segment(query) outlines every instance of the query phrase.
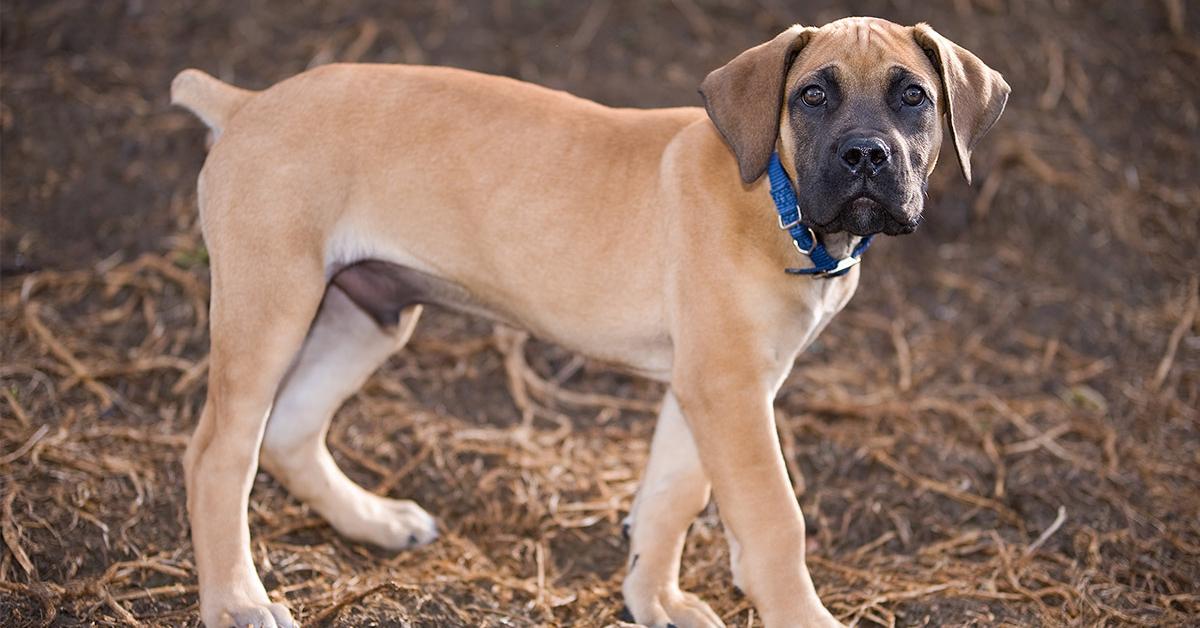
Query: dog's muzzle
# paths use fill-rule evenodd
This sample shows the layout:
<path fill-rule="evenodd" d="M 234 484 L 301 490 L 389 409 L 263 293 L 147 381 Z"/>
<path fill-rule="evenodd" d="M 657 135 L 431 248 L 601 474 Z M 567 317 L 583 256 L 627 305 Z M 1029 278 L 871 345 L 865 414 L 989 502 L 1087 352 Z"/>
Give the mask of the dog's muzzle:
<path fill-rule="evenodd" d="M 907 216 L 897 217 L 896 213 L 880 202 L 868 195 L 863 194 L 854 197 L 843 203 L 839 210 L 830 221 L 816 225 L 817 230 L 824 233 L 848 232 L 854 235 L 864 236 L 882 233 L 889 235 L 899 235 L 914 232 L 919 220 Z"/>

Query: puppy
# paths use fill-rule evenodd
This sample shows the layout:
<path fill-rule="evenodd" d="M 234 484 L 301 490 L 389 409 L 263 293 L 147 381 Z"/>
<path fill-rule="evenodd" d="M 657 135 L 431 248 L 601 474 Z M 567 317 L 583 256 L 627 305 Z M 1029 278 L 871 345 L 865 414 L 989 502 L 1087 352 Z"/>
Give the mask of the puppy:
<path fill-rule="evenodd" d="M 252 479 L 259 463 L 349 538 L 398 550 L 435 539 L 435 520 L 415 503 L 373 495 L 340 472 L 323 442 L 332 414 L 381 363 L 406 343 L 426 303 L 516 325 L 581 353 L 668 383 L 642 485 L 630 515 L 631 551 L 623 595 L 634 620 L 652 626 L 721 626 L 721 619 L 704 602 L 678 587 L 680 557 L 689 524 L 714 493 L 730 543 L 734 578 L 769 627 L 839 625 L 818 598 L 805 563 L 804 525 L 777 441 L 772 400 L 796 358 L 854 294 L 868 237 L 911 232 L 921 217 L 926 182 L 937 161 L 945 118 L 960 167 L 969 182 L 971 150 L 1002 113 L 1010 89 L 999 74 L 925 24 L 908 27 L 877 19 L 849 18 L 818 28 L 795 26 L 711 73 L 700 86 L 706 108 L 615 109 L 519 81 L 451 69 L 392 65 L 328 65 L 257 92 L 234 88 L 196 70 L 185 70 L 172 83 L 172 100 L 198 114 L 216 137 L 197 184 L 203 232 L 211 257 L 211 356 L 206 405 L 184 460 L 203 621 L 209 626 L 294 626 L 287 607 L 269 598 L 254 569 L 246 511 Z"/>

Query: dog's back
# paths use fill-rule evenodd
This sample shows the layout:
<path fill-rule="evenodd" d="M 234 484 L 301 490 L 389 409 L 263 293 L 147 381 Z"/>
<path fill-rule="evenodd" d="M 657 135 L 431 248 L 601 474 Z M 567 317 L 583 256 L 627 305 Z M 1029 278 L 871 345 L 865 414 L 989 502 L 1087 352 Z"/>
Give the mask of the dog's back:
<path fill-rule="evenodd" d="M 666 221 L 663 158 L 668 144 L 688 125 L 706 120 L 700 107 L 647 110 L 610 108 L 563 92 L 511 79 L 450 68 L 376 64 L 327 64 L 257 92 L 240 90 L 193 69 L 182 72 L 173 86 L 173 101 L 198 114 L 219 136 L 200 176 L 199 195 L 206 241 L 215 261 L 229 249 L 318 235 L 328 273 L 369 257 L 473 287 L 474 302 L 507 305 L 494 313 L 566 346 L 643 371 L 665 374 L 661 272 Z M 623 285 L 620 298 L 604 297 L 606 285 Z M 724 154 L 713 134 L 710 152 Z M 636 365 L 620 357 L 636 353 Z M 575 269 L 590 268 L 582 278 Z"/>

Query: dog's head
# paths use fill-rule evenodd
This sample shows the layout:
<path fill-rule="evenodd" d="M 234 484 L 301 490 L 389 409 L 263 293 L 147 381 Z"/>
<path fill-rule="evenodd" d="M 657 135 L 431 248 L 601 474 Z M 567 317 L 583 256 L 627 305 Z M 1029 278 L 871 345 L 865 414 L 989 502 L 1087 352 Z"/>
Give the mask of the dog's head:
<path fill-rule="evenodd" d="M 971 150 L 1002 114 L 1010 89 L 1003 77 L 970 53 L 922 23 L 909 28 L 876 18 L 846 18 L 819 28 L 794 26 L 770 41 L 750 49 L 708 75 L 700 87 L 710 119 L 735 153 L 742 179 L 748 184 L 761 177 L 778 142 L 781 160 L 793 174 L 805 224 L 826 234 L 845 230 L 857 235 L 910 233 L 921 218 L 928 178 L 936 163 L 942 139 L 941 117 L 945 115 L 963 174 L 969 183 Z"/>

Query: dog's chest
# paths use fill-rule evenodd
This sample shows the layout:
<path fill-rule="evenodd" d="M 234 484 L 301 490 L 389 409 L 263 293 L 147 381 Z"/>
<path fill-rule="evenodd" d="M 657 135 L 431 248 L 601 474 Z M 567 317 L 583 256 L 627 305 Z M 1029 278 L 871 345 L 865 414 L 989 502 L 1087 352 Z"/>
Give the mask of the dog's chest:
<path fill-rule="evenodd" d="M 796 326 L 792 331 L 792 337 L 796 343 L 795 353 L 803 351 L 815 340 L 836 315 L 842 311 L 856 291 L 859 279 L 859 268 L 854 268 L 843 277 L 832 279 L 812 279 L 810 284 L 802 287 L 801 304 L 794 322 Z"/>

